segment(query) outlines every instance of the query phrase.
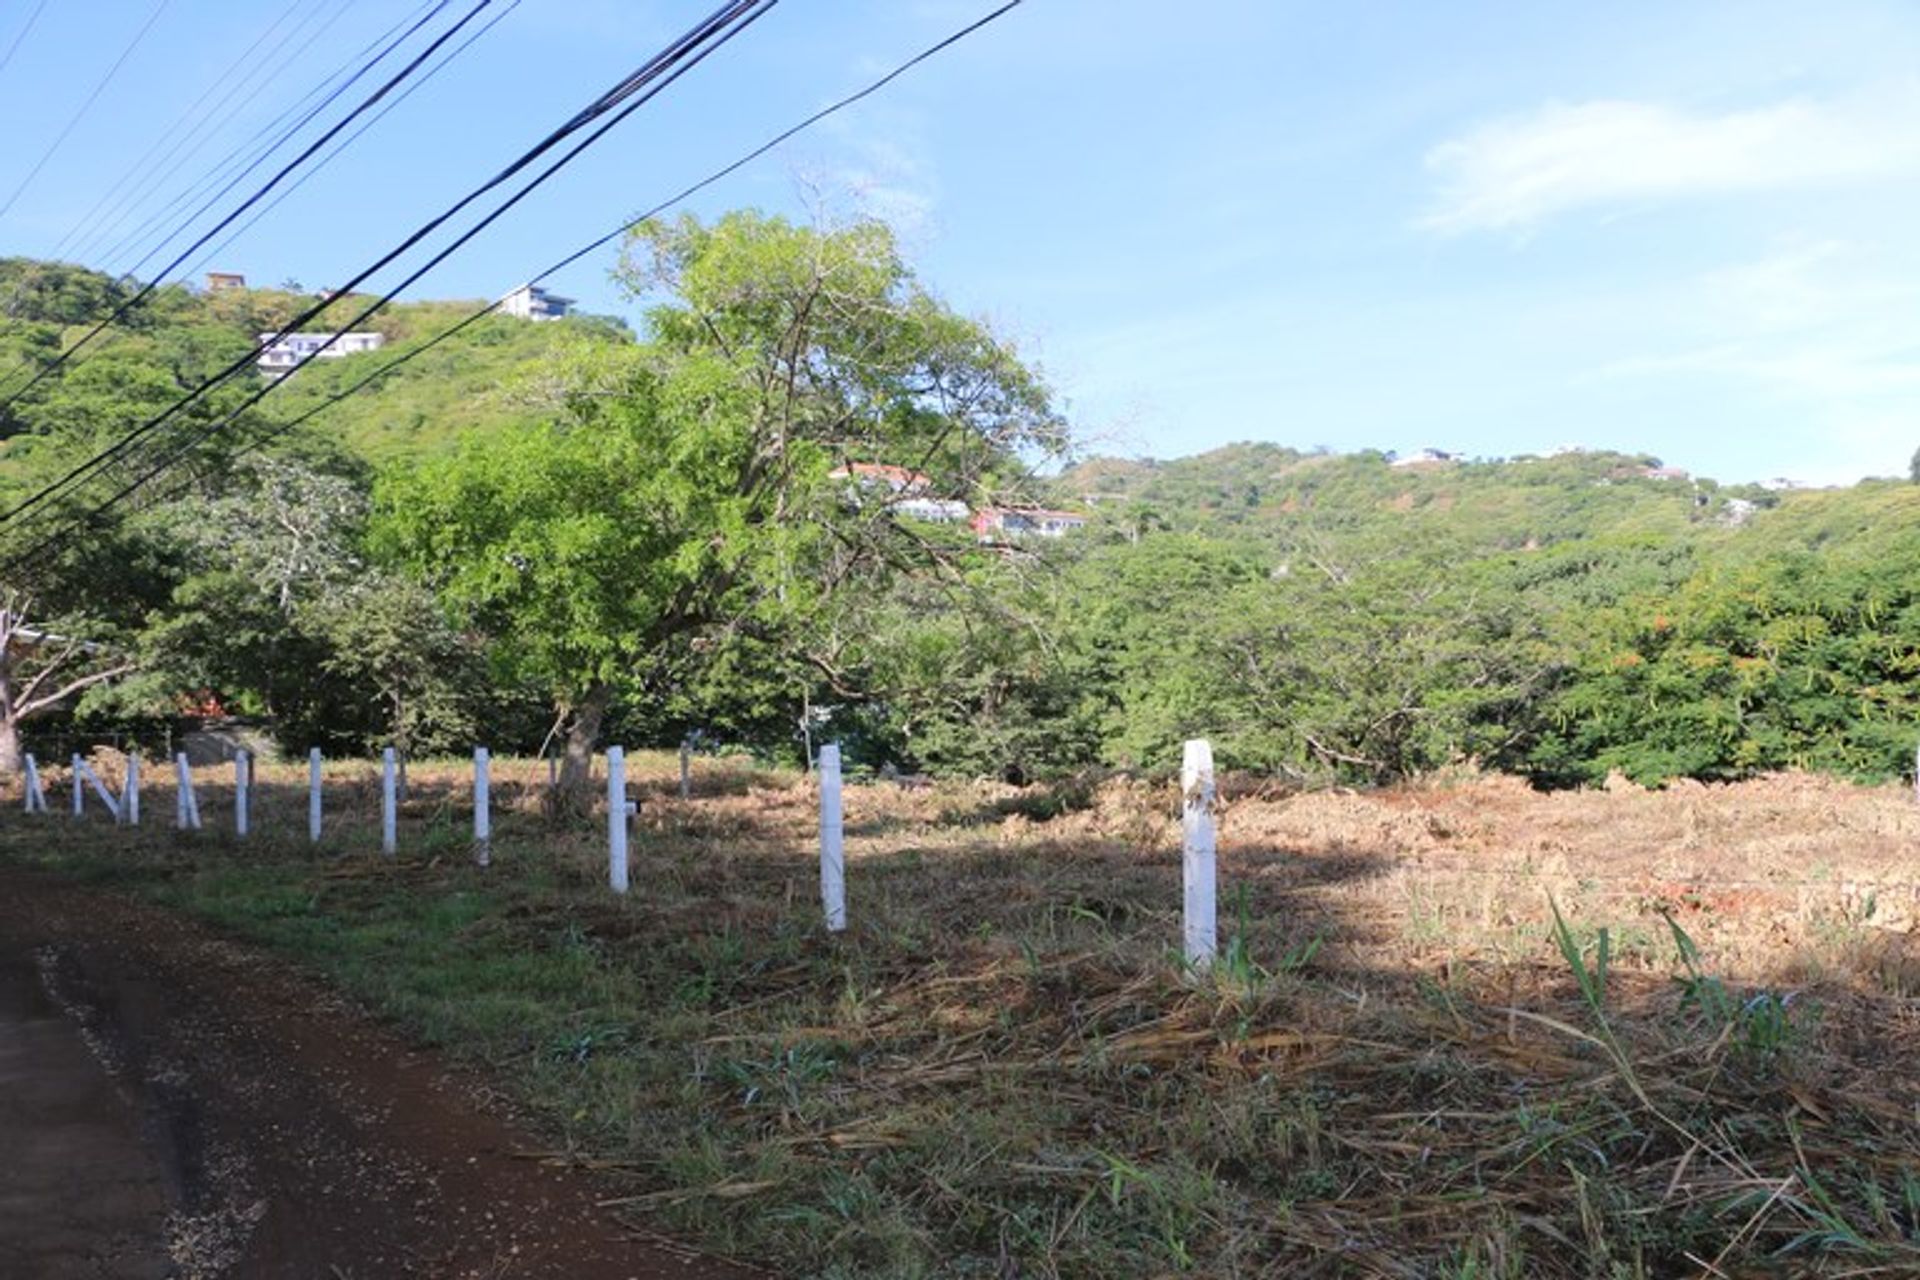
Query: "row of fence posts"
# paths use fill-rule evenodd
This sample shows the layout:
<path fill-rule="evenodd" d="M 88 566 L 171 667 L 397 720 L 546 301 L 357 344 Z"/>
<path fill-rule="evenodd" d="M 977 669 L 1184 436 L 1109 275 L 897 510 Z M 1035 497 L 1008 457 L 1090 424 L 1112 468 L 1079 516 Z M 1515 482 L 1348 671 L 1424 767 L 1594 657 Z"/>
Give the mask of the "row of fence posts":
<path fill-rule="evenodd" d="M 1182 768 L 1183 890 L 1183 956 L 1196 972 L 1210 969 L 1217 947 L 1215 784 L 1211 748 L 1205 739 L 1185 743 Z M 845 931 L 847 923 L 842 760 L 838 744 L 822 744 L 816 767 L 819 802 L 820 893 L 825 926 L 831 932 Z M 613 893 L 629 892 L 629 826 L 638 806 L 627 795 L 625 749 L 615 746 L 607 750 L 608 876 Z M 122 793 L 116 797 L 78 754 L 72 757 L 72 813 L 77 819 L 85 814 L 85 788 L 90 785 L 118 824 L 139 824 L 140 760 L 137 754 L 128 754 Z M 473 849 L 477 866 L 491 864 L 491 762 L 487 747 L 477 747 L 473 757 Z M 395 750 L 383 750 L 381 848 L 384 857 L 398 856 L 398 786 Z M 182 831 L 203 829 L 186 753 L 176 754 L 176 826 Z M 245 750 L 234 758 L 235 794 L 234 831 L 240 839 L 248 836 L 252 762 Z M 309 842 L 320 843 L 323 830 L 321 750 L 309 751 Z M 25 757 L 25 807 L 28 813 L 48 812 L 35 757 Z M 683 745 L 680 757 L 680 796 L 690 797 L 690 751 Z M 550 760 L 549 785 L 557 783 L 556 766 Z"/>

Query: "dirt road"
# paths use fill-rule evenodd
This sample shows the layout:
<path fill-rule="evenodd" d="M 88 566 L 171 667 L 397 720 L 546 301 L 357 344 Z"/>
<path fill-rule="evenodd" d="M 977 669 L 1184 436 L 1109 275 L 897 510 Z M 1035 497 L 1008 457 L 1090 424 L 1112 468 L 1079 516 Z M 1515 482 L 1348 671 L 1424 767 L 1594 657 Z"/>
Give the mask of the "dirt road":
<path fill-rule="evenodd" d="M 584 1174 L 515 1156 L 539 1144 L 473 1102 L 461 1077 L 351 1010 L 320 985 L 164 912 L 18 872 L 0 870 L 0 1273 L 12 1280 L 198 1280 L 202 1277 L 375 1280 L 391 1277 L 485 1277 L 489 1280 L 747 1280 L 753 1273 L 627 1234 L 595 1205 L 607 1193 Z"/>

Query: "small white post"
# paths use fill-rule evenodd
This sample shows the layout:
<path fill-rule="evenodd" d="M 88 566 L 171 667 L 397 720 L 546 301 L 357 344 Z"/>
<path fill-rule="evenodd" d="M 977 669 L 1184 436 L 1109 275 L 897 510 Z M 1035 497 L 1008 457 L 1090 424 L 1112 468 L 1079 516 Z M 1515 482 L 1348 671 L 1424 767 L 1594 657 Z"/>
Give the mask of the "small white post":
<path fill-rule="evenodd" d="M 382 853 L 389 858 L 397 855 L 397 783 L 395 750 L 390 746 L 383 750 L 382 803 Z"/>
<path fill-rule="evenodd" d="M 690 743 L 684 740 L 680 746 L 679 761 L 680 768 L 679 787 L 679 796 L 682 801 L 690 799 L 690 762 L 691 750 Z"/>
<path fill-rule="evenodd" d="M 476 747 L 474 753 L 474 798 L 473 836 L 476 865 L 484 868 L 490 865 L 490 757 L 487 747 Z"/>
<path fill-rule="evenodd" d="M 188 802 L 187 798 L 190 782 L 187 772 L 184 754 L 175 754 L 176 776 L 176 803 L 175 808 L 176 830 L 184 831 L 189 829 Z"/>
<path fill-rule="evenodd" d="M 47 805 L 38 772 L 37 763 L 33 754 L 29 753 L 24 758 L 25 776 L 25 810 L 30 813 L 47 813 Z"/>
<path fill-rule="evenodd" d="M 244 838 L 249 834 L 250 811 L 251 758 L 246 750 L 237 750 L 234 759 L 235 783 L 235 832 L 237 838 Z"/>
<path fill-rule="evenodd" d="M 821 745 L 817 768 L 820 802 L 821 890 L 826 926 L 830 932 L 841 932 L 847 927 L 844 895 L 844 843 L 840 748 L 836 743 Z"/>
<path fill-rule="evenodd" d="M 126 769 L 119 812 L 119 818 L 128 825 L 137 826 L 139 821 L 139 756 L 137 752 L 129 752 L 126 758 Z"/>
<path fill-rule="evenodd" d="M 1199 973 L 1210 969 L 1217 950 L 1216 915 L 1216 870 L 1215 783 L 1210 743 L 1206 740 L 1190 740 L 1185 743 L 1182 774 L 1183 806 L 1184 950 L 1186 961 Z"/>
<path fill-rule="evenodd" d="M 74 760 L 76 778 L 84 778 L 86 784 L 91 786 L 116 824 L 122 822 L 122 812 L 120 803 L 79 755 L 75 755 Z M 77 817 L 81 812 L 80 801 L 76 799 L 75 812 Z"/>
<path fill-rule="evenodd" d="M 320 843 L 322 831 L 322 754 L 320 748 L 312 747 L 309 754 L 309 823 L 310 843 Z"/>
<path fill-rule="evenodd" d="M 558 776 L 558 757 L 550 755 L 547 758 L 547 789 L 550 794 L 557 790 Z"/>
<path fill-rule="evenodd" d="M 625 894 L 629 888 L 628 845 L 628 826 L 629 808 L 626 793 L 624 750 L 614 745 L 607 750 L 608 778 L 609 874 L 611 888 L 616 893 Z"/>
<path fill-rule="evenodd" d="M 181 830 L 199 830 L 202 826 L 192 782 L 190 762 L 185 752 L 176 753 L 177 795 L 177 815 L 178 825 Z"/>
<path fill-rule="evenodd" d="M 84 786 L 83 761 L 81 755 L 74 753 L 71 760 L 72 792 L 71 813 L 74 818 L 84 817 Z"/>

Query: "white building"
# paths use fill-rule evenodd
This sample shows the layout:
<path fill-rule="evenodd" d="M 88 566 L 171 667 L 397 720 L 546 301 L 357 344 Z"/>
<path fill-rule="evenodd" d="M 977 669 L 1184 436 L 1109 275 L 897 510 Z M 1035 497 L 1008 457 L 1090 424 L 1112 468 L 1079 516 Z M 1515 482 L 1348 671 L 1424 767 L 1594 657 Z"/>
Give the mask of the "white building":
<path fill-rule="evenodd" d="M 957 523 L 968 519 L 972 511 L 965 502 L 928 496 L 931 480 L 925 475 L 902 467 L 884 464 L 854 463 L 835 468 L 829 475 L 829 479 L 850 481 L 861 490 L 887 493 L 885 504 L 898 513 L 920 520 L 939 523 Z"/>
<path fill-rule="evenodd" d="M 988 507 L 975 512 L 970 523 L 977 536 L 983 541 L 990 541 L 997 535 L 1059 538 L 1086 525 L 1087 517 L 1079 513 L 1032 508 L 1004 508 Z"/>
<path fill-rule="evenodd" d="M 385 336 L 377 332 L 348 332 L 339 334 L 297 333 L 278 337 L 273 333 L 259 334 L 258 341 L 267 345 L 258 358 L 258 367 L 264 375 L 274 378 L 282 377 L 309 358 L 331 359 L 378 350 L 384 345 Z"/>
<path fill-rule="evenodd" d="M 502 299 L 500 309 L 502 313 L 529 320 L 540 321 L 557 320 L 569 314 L 576 300 L 548 292 L 545 288 L 532 284 L 524 284 L 509 293 Z"/>

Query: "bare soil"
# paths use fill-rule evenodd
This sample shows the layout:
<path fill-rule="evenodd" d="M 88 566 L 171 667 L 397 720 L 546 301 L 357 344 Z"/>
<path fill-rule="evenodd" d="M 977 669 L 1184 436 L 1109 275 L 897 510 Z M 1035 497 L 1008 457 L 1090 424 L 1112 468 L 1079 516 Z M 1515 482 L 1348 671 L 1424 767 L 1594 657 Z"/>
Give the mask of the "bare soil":
<path fill-rule="evenodd" d="M 339 997 L 274 962 L 165 912 L 27 873 L 0 870 L 0 1271 L 12 1280 L 179 1278 L 567 1277 L 571 1280 L 741 1280 L 755 1274 L 617 1225 L 600 1203 L 609 1194 L 589 1173 L 547 1157 L 489 1092 L 347 1007 Z"/>

